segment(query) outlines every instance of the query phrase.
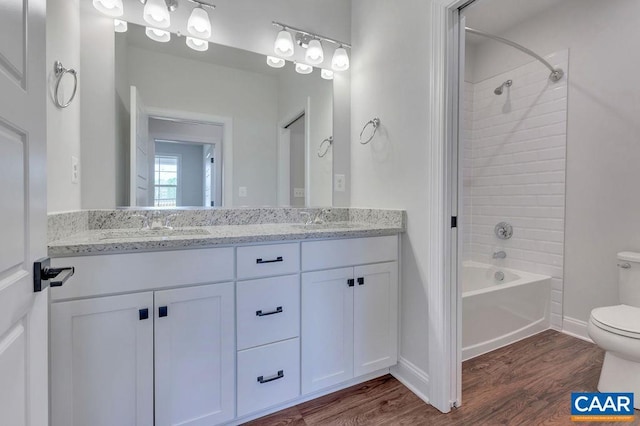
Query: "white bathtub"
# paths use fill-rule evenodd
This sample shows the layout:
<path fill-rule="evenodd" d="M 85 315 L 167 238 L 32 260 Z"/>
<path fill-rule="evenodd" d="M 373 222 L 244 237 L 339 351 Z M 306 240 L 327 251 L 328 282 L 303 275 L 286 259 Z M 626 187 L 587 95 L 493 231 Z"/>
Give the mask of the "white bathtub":
<path fill-rule="evenodd" d="M 550 277 L 546 276 L 469 261 L 464 261 L 462 270 L 462 359 L 466 360 L 538 333 L 550 327 Z M 505 278 L 500 281 L 495 278 L 495 272 L 502 272 Z"/>

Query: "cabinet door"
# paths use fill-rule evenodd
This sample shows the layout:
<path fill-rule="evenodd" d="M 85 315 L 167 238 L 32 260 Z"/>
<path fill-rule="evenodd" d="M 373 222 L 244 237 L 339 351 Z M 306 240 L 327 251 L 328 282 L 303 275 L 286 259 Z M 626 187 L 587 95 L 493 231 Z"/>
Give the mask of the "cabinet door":
<path fill-rule="evenodd" d="M 354 302 L 354 375 L 358 376 L 397 364 L 398 338 L 398 275 L 396 262 L 385 263 L 355 267 L 354 271 L 356 280 Z"/>
<path fill-rule="evenodd" d="M 353 278 L 353 267 L 333 270 L 302 274 L 302 326 L 301 337 L 302 359 L 301 371 L 302 379 L 302 394 L 307 393 L 348 380 L 353 377 L 353 302 L 354 288 L 347 282 Z"/>
<path fill-rule="evenodd" d="M 235 413 L 235 305 L 233 283 L 224 283 L 155 292 L 155 398 L 156 426 L 180 425 L 189 426 L 209 426 L 234 419 Z"/>
<path fill-rule="evenodd" d="M 153 425 L 153 322 L 151 318 L 153 307 L 153 293 L 148 292 L 135 294 L 97 298 L 51 304 L 51 414 L 53 426 L 136 426 Z M 149 316 L 145 319 L 143 308 L 148 310 Z"/>

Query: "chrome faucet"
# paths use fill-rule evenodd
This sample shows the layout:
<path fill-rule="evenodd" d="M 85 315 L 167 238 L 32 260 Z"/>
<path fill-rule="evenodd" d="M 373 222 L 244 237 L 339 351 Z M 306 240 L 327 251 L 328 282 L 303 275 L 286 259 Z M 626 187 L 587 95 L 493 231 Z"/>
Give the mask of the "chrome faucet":
<path fill-rule="evenodd" d="M 501 250 L 501 251 L 494 252 L 492 256 L 494 260 L 495 259 L 505 259 L 507 256 L 506 252 Z"/>

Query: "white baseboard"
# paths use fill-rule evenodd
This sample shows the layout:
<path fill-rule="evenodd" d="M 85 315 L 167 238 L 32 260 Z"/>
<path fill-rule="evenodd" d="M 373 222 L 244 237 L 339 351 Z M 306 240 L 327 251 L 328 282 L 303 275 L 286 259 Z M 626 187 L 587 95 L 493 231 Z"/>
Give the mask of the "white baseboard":
<path fill-rule="evenodd" d="M 565 316 L 563 319 L 563 323 L 562 332 L 577 338 L 593 343 L 591 339 L 588 334 L 587 327 L 587 322 Z"/>
<path fill-rule="evenodd" d="M 390 372 L 393 376 L 409 389 L 417 396 L 426 403 L 430 403 L 428 398 L 429 390 L 429 375 L 423 371 L 412 363 L 404 358 L 400 357 L 396 366 L 391 367 Z"/>

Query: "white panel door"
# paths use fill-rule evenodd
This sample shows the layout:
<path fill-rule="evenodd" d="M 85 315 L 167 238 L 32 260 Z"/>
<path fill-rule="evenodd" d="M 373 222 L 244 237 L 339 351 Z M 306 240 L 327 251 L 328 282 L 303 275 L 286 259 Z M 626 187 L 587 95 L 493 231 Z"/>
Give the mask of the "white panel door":
<path fill-rule="evenodd" d="M 151 182 L 152 178 L 150 168 L 151 161 L 150 157 L 152 153 L 151 144 L 149 137 L 149 118 L 148 113 L 139 92 L 135 86 L 131 86 L 130 91 L 130 124 L 130 200 L 131 206 L 148 206 L 152 205 Z"/>
<path fill-rule="evenodd" d="M 235 417 L 235 300 L 233 283 L 216 284 L 155 292 L 155 398 L 156 426 L 209 426 L 231 420 Z"/>
<path fill-rule="evenodd" d="M 55 303 L 51 304 L 51 354 L 52 358 L 51 367 L 52 387 L 51 404 L 52 426 L 153 426 L 153 292 L 131 294 Z"/>
<path fill-rule="evenodd" d="M 302 274 L 302 302 L 301 359 L 302 393 L 304 394 L 340 383 L 353 377 L 353 312 L 354 288 L 350 282 L 353 278 L 353 267 Z"/>
<path fill-rule="evenodd" d="M 32 269 L 34 261 L 46 255 L 46 69 L 53 69 L 53 64 L 45 64 L 45 0 L 1 0 L 0 5 L 0 198 L 2 205 L 0 227 L 0 424 L 15 426 L 43 426 L 48 424 L 48 391 L 47 304 L 48 290 L 34 294 Z"/>
<path fill-rule="evenodd" d="M 354 274 L 356 278 L 354 302 L 354 375 L 359 376 L 397 364 L 398 338 L 398 274 L 396 261 L 379 264 L 355 267 Z"/>

